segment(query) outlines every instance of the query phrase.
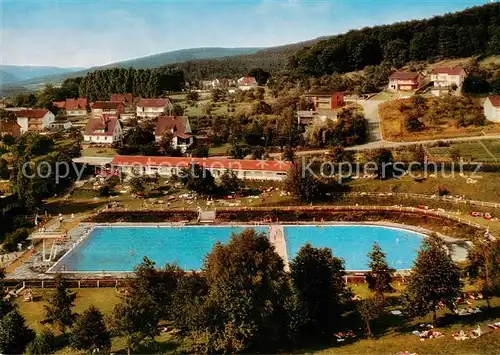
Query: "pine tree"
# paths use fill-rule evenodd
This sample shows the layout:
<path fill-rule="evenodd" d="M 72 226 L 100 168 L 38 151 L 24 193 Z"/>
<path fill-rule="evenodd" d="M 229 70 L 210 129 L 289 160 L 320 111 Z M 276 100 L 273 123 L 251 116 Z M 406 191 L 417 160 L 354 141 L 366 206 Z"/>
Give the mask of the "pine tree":
<path fill-rule="evenodd" d="M 78 317 L 72 329 L 70 340 L 71 347 L 78 350 L 85 350 L 90 353 L 99 352 L 108 352 L 111 346 L 110 333 L 105 326 L 102 313 L 95 306 L 90 306 L 82 315 Z"/>
<path fill-rule="evenodd" d="M 375 242 L 373 246 L 372 251 L 368 253 L 368 257 L 372 260 L 369 264 L 371 271 L 366 275 L 366 279 L 368 286 L 370 290 L 379 294 L 383 294 L 385 292 L 393 292 L 394 290 L 391 284 L 393 273 L 397 270 L 390 268 L 386 260 L 386 254 L 382 250 L 379 244 Z"/>
<path fill-rule="evenodd" d="M 71 292 L 68 288 L 64 279 L 60 274 L 56 274 L 54 279 L 55 283 L 55 291 L 49 300 L 49 306 L 45 305 L 46 316 L 42 323 L 56 324 L 62 333 L 65 333 L 66 328 L 72 325 L 76 315 L 72 311 L 72 307 L 74 307 L 74 302 L 76 298 L 76 293 Z"/>
<path fill-rule="evenodd" d="M 33 331 L 26 326 L 24 318 L 16 308 L 14 308 L 0 319 L 0 353 L 5 354 L 19 354 L 24 352 L 26 345 L 32 341 L 35 335 Z"/>
<path fill-rule="evenodd" d="M 51 354 L 55 352 L 55 337 L 53 333 L 49 330 L 45 329 L 41 333 L 37 334 L 36 338 L 27 346 L 26 351 L 26 355 L 42 355 Z"/>
<path fill-rule="evenodd" d="M 408 312 L 414 315 L 425 315 L 433 311 L 433 318 L 435 323 L 437 320 L 437 307 L 441 304 L 447 306 L 450 310 L 454 310 L 454 301 L 459 296 L 462 285 L 460 278 L 460 270 L 450 257 L 441 238 L 434 234 L 430 236 L 424 241 L 416 259 L 405 294 Z"/>
<path fill-rule="evenodd" d="M 377 294 L 375 296 L 362 301 L 357 305 L 358 312 L 365 324 L 365 326 L 368 337 L 373 337 L 372 326 L 374 321 L 380 318 L 384 311 L 385 300 L 382 295 Z"/>

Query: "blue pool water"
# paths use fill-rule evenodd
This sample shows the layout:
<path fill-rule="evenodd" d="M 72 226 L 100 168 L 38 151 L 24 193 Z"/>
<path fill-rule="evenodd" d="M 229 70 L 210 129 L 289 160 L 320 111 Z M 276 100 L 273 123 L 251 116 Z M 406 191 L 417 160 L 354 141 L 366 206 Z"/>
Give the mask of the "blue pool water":
<path fill-rule="evenodd" d="M 297 226 L 285 227 L 285 232 L 287 243 L 287 254 L 293 258 L 304 244 L 309 243 L 314 247 L 327 247 L 332 249 L 333 255 L 345 259 L 345 270 L 369 270 L 367 253 L 371 251 L 374 242 L 378 243 L 386 254 L 389 265 L 397 269 L 410 269 L 420 246 L 423 236 L 419 234 L 406 230 L 366 225 L 347 225 L 326 227 L 318 226 Z"/>
<path fill-rule="evenodd" d="M 174 263 L 187 270 L 198 270 L 202 268 L 205 255 L 210 252 L 217 241 L 227 243 L 232 233 L 240 233 L 245 227 L 212 226 L 208 227 L 188 226 L 184 227 L 96 227 L 85 240 L 59 262 L 57 270 L 63 265 L 66 271 L 94 272 L 111 271 L 131 271 L 146 256 L 161 266 L 167 263 Z M 346 226 L 288 226 L 284 228 L 286 238 L 288 259 L 292 260 L 303 245 L 309 243 L 315 247 L 327 247 L 332 249 L 334 255 L 344 259 L 347 270 L 367 270 L 368 259 L 366 255 L 371 249 L 374 241 L 378 242 L 386 253 L 389 264 L 398 269 L 407 269 L 411 267 L 423 236 L 414 232 L 377 226 L 356 225 Z M 255 227 L 257 231 L 269 234 L 269 227 Z"/>

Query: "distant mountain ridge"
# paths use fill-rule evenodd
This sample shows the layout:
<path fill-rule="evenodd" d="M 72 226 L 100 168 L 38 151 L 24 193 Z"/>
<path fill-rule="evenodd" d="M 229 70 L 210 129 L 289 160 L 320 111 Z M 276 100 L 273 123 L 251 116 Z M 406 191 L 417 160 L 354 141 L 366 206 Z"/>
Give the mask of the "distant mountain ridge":
<path fill-rule="evenodd" d="M 6 65 L 0 64 L 0 85 L 10 83 L 15 83 L 37 77 L 49 75 L 62 74 L 68 73 L 84 69 L 82 68 L 67 68 L 48 66 L 28 66 Z"/>
<path fill-rule="evenodd" d="M 212 47 L 205 47 L 201 48 L 195 48 L 178 50 L 151 55 L 144 57 L 122 61 L 101 66 L 98 66 L 70 72 L 61 73 L 57 73 L 35 77 L 16 83 L 28 87 L 35 87 L 45 83 L 58 84 L 62 82 L 65 78 L 83 76 L 90 72 L 101 69 L 118 68 L 125 68 L 144 69 L 155 68 L 171 64 L 194 60 L 211 59 L 234 56 L 253 54 L 265 48 L 263 47 L 248 47 L 234 48 Z"/>

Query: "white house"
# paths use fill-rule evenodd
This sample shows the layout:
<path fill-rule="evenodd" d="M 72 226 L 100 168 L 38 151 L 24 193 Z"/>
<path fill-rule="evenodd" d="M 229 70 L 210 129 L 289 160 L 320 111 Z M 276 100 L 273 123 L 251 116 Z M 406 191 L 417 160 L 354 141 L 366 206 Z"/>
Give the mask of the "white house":
<path fill-rule="evenodd" d="M 80 98 L 76 99 L 66 99 L 65 105 L 66 115 L 69 116 L 83 116 L 87 115 L 87 100 L 84 96 Z"/>
<path fill-rule="evenodd" d="M 399 71 L 393 73 L 389 78 L 389 84 L 388 89 L 391 91 L 411 91 L 419 89 L 424 83 L 424 77 L 421 73 L 415 72 L 403 72 Z"/>
<path fill-rule="evenodd" d="M 500 95 L 495 95 L 493 96 L 488 96 L 485 101 L 483 105 L 484 107 L 484 114 L 486 118 L 487 119 L 494 122 L 500 122 Z"/>
<path fill-rule="evenodd" d="M 174 149 L 180 149 L 183 153 L 193 144 L 194 140 L 193 136 L 191 134 L 191 128 L 188 116 L 159 116 L 157 122 L 155 132 L 155 139 L 157 142 L 160 141 L 165 134 L 172 134 L 172 140 L 171 144 Z"/>
<path fill-rule="evenodd" d="M 89 144 L 91 143 L 96 144 L 103 144 L 105 145 L 114 143 L 121 140 L 123 137 L 123 129 L 120 122 L 116 117 L 104 115 L 98 118 L 91 118 L 88 122 L 84 134 L 84 143 Z"/>
<path fill-rule="evenodd" d="M 441 67 L 435 68 L 430 72 L 430 80 L 434 83 L 434 87 L 443 87 L 450 88 L 454 86 L 460 91 L 461 91 L 464 81 L 467 75 L 465 71 L 462 67 L 455 67 L 451 68 L 445 67 Z"/>
<path fill-rule="evenodd" d="M 280 181 L 286 178 L 288 170 L 293 166 L 291 162 L 271 160 L 239 160 L 216 158 L 201 158 L 179 157 L 153 156 L 115 156 L 111 164 L 113 168 L 125 174 L 158 175 L 166 177 L 177 176 L 182 172 L 182 170 L 196 164 L 210 171 L 214 178 L 218 179 L 228 170 L 233 171 L 238 178 L 245 180 L 257 180 Z"/>
<path fill-rule="evenodd" d="M 173 106 L 169 99 L 140 99 L 137 105 L 137 118 L 154 118 L 166 114 L 171 114 L 173 110 Z"/>
<path fill-rule="evenodd" d="M 41 132 L 45 129 L 51 128 L 52 123 L 55 121 L 55 115 L 47 109 L 31 109 L 27 110 L 14 111 L 17 118 L 17 122 L 21 128 L 21 133 L 30 132 Z"/>
<path fill-rule="evenodd" d="M 243 77 L 239 79 L 238 78 L 237 84 L 239 89 L 245 91 L 245 90 L 249 90 L 258 86 L 258 84 L 255 78 L 253 77 Z"/>

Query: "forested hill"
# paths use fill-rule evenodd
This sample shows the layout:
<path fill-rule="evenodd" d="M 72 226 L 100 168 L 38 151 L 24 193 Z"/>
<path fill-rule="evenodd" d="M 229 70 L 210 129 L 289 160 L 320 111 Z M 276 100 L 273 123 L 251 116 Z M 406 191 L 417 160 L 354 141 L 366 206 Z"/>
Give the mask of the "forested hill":
<path fill-rule="evenodd" d="M 317 77 L 334 73 L 344 73 L 362 69 L 369 65 L 376 65 L 386 62 L 397 68 L 411 61 L 421 61 L 451 58 L 467 57 L 484 54 L 500 54 L 500 2 L 472 8 L 459 12 L 435 17 L 430 19 L 398 23 L 353 31 L 323 40 L 312 46 L 300 50 L 290 59 L 289 69 L 303 75 Z"/>
<path fill-rule="evenodd" d="M 500 3 L 494 3 L 424 20 L 418 20 L 350 31 L 344 34 L 296 44 L 266 49 L 254 54 L 207 60 L 189 61 L 171 66 L 182 70 L 190 81 L 223 77 L 234 77 L 246 74 L 253 68 L 260 67 L 275 74 L 288 68 L 293 74 L 318 77 L 336 72 L 343 73 L 362 69 L 369 65 L 377 65 L 385 61 L 395 67 L 400 67 L 411 61 L 421 61 L 445 58 L 466 57 L 475 55 L 500 53 Z"/>
<path fill-rule="evenodd" d="M 322 38 L 307 41 L 264 49 L 253 54 L 242 55 L 213 59 L 194 60 L 170 65 L 168 67 L 183 71 L 187 80 L 191 81 L 204 80 L 219 78 L 232 78 L 247 75 L 250 70 L 258 67 L 270 72 L 276 73 L 286 68 L 290 58 L 298 51 L 305 47 L 313 45 L 321 40 Z"/>

